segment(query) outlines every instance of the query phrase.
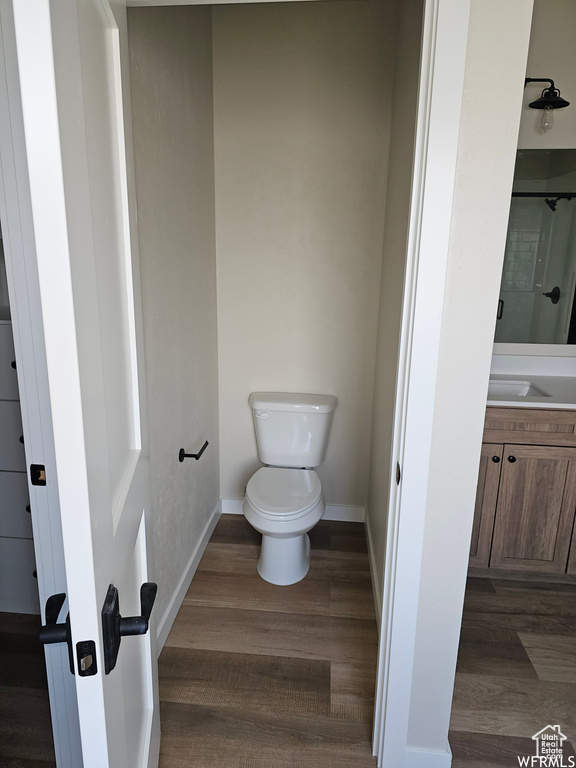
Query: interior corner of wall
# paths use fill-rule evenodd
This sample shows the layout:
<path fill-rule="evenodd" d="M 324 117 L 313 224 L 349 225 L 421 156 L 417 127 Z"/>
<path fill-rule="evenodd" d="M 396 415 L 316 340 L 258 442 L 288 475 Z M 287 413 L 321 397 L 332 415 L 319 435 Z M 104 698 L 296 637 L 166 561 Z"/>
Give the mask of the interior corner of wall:
<path fill-rule="evenodd" d="M 383 589 L 381 576 L 383 571 L 382 564 L 378 564 L 375 552 L 373 535 L 370 520 L 370 516 L 369 509 L 369 505 L 366 509 L 365 522 L 369 559 L 371 579 L 372 583 L 376 614 L 378 629 L 380 631 L 382 616 Z"/>

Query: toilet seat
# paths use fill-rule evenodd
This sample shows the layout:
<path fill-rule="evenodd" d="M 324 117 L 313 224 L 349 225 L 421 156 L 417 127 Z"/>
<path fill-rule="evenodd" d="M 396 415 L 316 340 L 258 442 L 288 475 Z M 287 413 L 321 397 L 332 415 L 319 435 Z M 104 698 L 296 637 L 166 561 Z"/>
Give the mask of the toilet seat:
<path fill-rule="evenodd" d="M 321 481 L 314 470 L 271 467 L 262 467 L 249 480 L 246 491 L 246 499 L 257 513 L 267 518 L 281 520 L 294 519 L 304 515 L 311 509 L 317 505 L 322 495 Z"/>

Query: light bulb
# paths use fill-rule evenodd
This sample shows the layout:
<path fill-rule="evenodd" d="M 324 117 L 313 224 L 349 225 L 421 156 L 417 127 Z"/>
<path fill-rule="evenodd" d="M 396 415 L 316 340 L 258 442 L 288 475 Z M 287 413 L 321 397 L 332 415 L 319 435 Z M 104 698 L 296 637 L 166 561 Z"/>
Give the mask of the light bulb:
<path fill-rule="evenodd" d="M 539 126 L 541 131 L 546 132 L 550 130 L 553 126 L 554 122 L 554 110 L 548 106 L 542 110 L 542 115 Z"/>

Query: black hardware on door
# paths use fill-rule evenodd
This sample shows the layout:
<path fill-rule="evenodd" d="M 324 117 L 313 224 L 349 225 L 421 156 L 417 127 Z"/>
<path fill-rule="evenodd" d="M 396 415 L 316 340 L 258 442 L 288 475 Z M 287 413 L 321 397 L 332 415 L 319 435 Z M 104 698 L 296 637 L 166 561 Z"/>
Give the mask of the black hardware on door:
<path fill-rule="evenodd" d="M 41 627 L 39 635 L 40 642 L 42 645 L 66 642 L 68 646 L 69 663 L 71 673 L 74 674 L 74 665 L 69 612 L 64 623 L 56 624 L 58 618 L 66 597 L 66 593 L 59 593 L 49 597 L 46 603 L 46 608 L 45 612 L 46 620 L 46 625 Z"/>
<path fill-rule="evenodd" d="M 39 486 L 46 486 L 46 471 L 44 465 L 30 464 L 30 480 L 32 485 Z"/>
<path fill-rule="evenodd" d="M 501 459 L 500 458 L 498 455 L 496 455 L 492 457 L 492 461 L 495 463 L 499 463 Z"/>
<path fill-rule="evenodd" d="M 209 444 L 206 440 L 204 444 L 198 453 L 194 454 L 189 454 L 185 453 L 185 449 L 180 449 L 179 454 L 179 462 L 183 462 L 185 458 L 193 458 L 198 461 L 202 455 Z"/>
<path fill-rule="evenodd" d="M 109 674 L 115 668 L 122 636 L 142 635 L 147 632 L 149 625 L 149 620 L 157 591 L 157 585 L 153 583 L 144 583 L 140 590 L 140 596 L 141 616 L 122 618 L 119 612 L 119 604 L 118 589 L 110 583 L 102 611 L 103 642 L 104 648 L 105 674 Z"/>
<path fill-rule="evenodd" d="M 560 290 L 558 286 L 555 286 L 552 291 L 543 293 L 544 296 L 550 298 L 552 304 L 557 304 L 560 299 Z"/>
<path fill-rule="evenodd" d="M 501 298 L 498 303 L 497 318 L 498 320 L 502 318 L 503 314 L 504 302 Z"/>
<path fill-rule="evenodd" d="M 396 469 L 396 484 L 399 485 L 401 480 L 401 470 L 399 462 L 397 462 Z"/>
<path fill-rule="evenodd" d="M 508 456 L 508 460 L 511 464 L 512 463 L 516 462 L 516 457 L 512 455 Z"/>

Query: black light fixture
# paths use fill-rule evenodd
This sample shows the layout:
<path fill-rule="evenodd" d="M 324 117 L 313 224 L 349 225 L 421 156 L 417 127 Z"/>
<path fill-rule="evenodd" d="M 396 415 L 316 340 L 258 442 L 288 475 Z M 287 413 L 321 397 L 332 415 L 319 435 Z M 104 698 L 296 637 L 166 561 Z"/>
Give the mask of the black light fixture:
<path fill-rule="evenodd" d="M 545 132 L 551 129 L 554 121 L 553 114 L 553 110 L 567 107 L 570 103 L 561 97 L 559 89 L 556 88 L 552 79 L 548 78 L 525 78 L 525 88 L 528 83 L 535 82 L 545 82 L 551 85 L 544 89 L 540 97 L 528 105 L 532 108 L 543 110 L 542 117 L 540 121 L 540 129 Z"/>

